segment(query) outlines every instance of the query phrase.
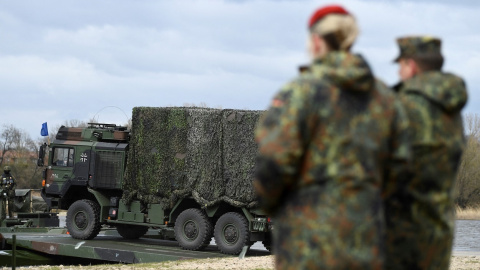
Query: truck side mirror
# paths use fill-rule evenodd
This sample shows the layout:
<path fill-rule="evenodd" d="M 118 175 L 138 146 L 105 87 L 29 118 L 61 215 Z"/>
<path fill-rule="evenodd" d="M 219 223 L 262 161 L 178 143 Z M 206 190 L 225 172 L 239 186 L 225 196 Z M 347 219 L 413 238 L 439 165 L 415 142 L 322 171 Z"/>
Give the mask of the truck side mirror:
<path fill-rule="evenodd" d="M 39 151 L 38 159 L 37 162 L 37 166 L 41 167 L 44 166 L 44 161 L 45 153 L 46 143 L 44 143 L 44 144 L 40 146 Z"/>

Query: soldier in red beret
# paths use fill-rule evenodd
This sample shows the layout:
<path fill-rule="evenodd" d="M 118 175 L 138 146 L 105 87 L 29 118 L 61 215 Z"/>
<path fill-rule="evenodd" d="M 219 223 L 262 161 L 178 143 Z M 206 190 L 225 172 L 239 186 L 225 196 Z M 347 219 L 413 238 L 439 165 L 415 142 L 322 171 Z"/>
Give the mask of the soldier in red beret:
<path fill-rule="evenodd" d="M 426 36 L 410 36 L 397 39 L 401 54 L 394 60 L 399 64 L 399 74 L 402 81 L 395 88 L 410 120 L 413 172 L 412 177 L 407 181 L 391 188 L 393 192 L 386 195 L 385 202 L 387 229 L 387 254 L 386 269 L 449 269 L 454 231 L 454 209 L 453 190 L 456 175 L 465 143 L 461 112 L 467 101 L 467 92 L 463 79 L 453 74 L 441 71 L 444 59 L 441 53 L 441 41 L 437 38 Z"/>
<path fill-rule="evenodd" d="M 382 187 L 385 180 L 393 181 L 407 171 L 407 162 L 409 158 L 409 149 L 407 132 L 408 122 L 403 108 L 393 92 L 375 79 L 363 56 L 349 52 L 358 34 L 355 18 L 341 6 L 327 6 L 316 11 L 308 22 L 309 33 L 308 44 L 312 61 L 307 70 L 282 88 L 275 96 L 268 111 L 263 115 L 256 131 L 256 137 L 259 147 L 255 184 L 262 208 L 274 217 L 274 233 L 273 250 L 276 256 L 276 268 L 284 269 L 382 269 L 384 260 L 384 223 L 382 203 Z"/>

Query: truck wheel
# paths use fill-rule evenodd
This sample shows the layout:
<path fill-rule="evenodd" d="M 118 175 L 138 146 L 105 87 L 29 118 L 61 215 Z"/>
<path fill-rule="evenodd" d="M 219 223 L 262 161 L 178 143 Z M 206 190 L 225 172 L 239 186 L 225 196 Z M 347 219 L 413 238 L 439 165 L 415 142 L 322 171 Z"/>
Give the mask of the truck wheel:
<path fill-rule="evenodd" d="M 249 246 L 249 241 L 250 233 L 248 225 L 246 218 L 238 213 L 232 212 L 228 212 L 220 217 L 217 222 L 215 226 L 214 236 L 217 245 L 221 252 L 227 254 L 238 255 L 242 250 L 243 246 Z"/>
<path fill-rule="evenodd" d="M 193 208 L 189 208 L 191 209 L 184 210 L 178 217 L 175 222 L 174 230 L 175 234 L 175 238 L 183 249 L 192 250 L 200 250 L 206 247 L 210 243 L 212 236 L 213 230 L 211 222 L 208 218 L 201 210 Z"/>
<path fill-rule="evenodd" d="M 149 228 L 150 227 L 135 225 L 117 225 L 116 228 L 118 233 L 125 239 L 137 239 L 145 235 Z"/>
<path fill-rule="evenodd" d="M 80 200 L 73 203 L 69 208 L 67 212 L 66 220 L 66 224 L 68 231 L 73 238 L 87 240 L 92 239 L 98 235 L 101 226 L 100 221 L 100 208 L 98 204 L 90 200 Z"/>

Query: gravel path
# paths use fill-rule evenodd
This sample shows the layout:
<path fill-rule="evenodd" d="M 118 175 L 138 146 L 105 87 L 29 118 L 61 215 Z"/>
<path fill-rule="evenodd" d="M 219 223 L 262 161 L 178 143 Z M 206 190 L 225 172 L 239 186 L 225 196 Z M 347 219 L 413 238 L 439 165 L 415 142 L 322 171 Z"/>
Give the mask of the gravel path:
<path fill-rule="evenodd" d="M 477 256 L 453 256 L 451 261 L 450 268 L 450 269 L 461 270 L 479 270 L 480 268 L 480 254 Z"/>
<path fill-rule="evenodd" d="M 76 270 L 80 269 L 91 270 L 152 270 L 156 269 L 185 270 L 193 269 L 200 270 L 211 270 L 215 269 L 222 270 L 224 269 L 247 270 L 253 269 L 260 270 L 274 269 L 273 256 L 262 256 L 260 257 L 250 257 L 243 259 L 234 258 L 218 259 L 207 259 L 191 261 L 174 261 L 162 263 L 141 264 L 129 265 L 108 265 L 86 266 L 49 266 L 27 267 L 17 267 L 17 269 L 27 270 Z M 452 259 L 450 269 L 453 270 L 480 270 L 480 254 L 477 256 L 453 256 Z M 9 268 L 1 268 L 4 269 L 11 269 Z"/>

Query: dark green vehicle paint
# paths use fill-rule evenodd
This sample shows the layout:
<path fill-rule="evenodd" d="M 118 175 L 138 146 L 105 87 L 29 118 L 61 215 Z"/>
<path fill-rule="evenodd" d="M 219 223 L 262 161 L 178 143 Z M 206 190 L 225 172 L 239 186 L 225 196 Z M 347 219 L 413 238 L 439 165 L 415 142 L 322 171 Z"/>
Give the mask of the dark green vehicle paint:
<path fill-rule="evenodd" d="M 267 240 L 272 227 L 267 218 L 261 211 L 219 204 L 204 206 L 200 205 L 190 198 L 179 199 L 171 209 L 163 209 L 161 204 L 151 203 L 146 204 L 136 200 L 126 203 L 122 199 L 122 186 L 129 145 L 129 132 L 126 128 L 108 124 L 90 124 L 85 128 L 73 128 L 61 127 L 54 141 L 49 146 L 43 145 L 40 153 L 49 151 L 48 164 L 44 171 L 45 186 L 42 190 L 42 196 L 50 209 L 59 209 L 68 210 L 73 203 L 82 200 L 86 201 L 85 206 L 94 205 L 99 205 L 91 209 L 84 209 L 67 215 L 67 227 L 70 223 L 70 229 L 81 230 L 87 226 L 79 226 L 86 222 L 96 222 L 113 226 L 134 226 L 152 227 L 164 232 L 158 233 L 165 237 L 174 238 L 173 227 L 178 216 L 184 211 L 191 209 L 200 209 L 206 216 L 213 227 L 215 222 L 223 215 L 233 211 L 245 217 L 250 238 L 245 241 L 246 246 L 253 242 Z M 92 221 L 92 217 L 85 214 L 98 209 L 99 220 Z M 97 230 L 91 230 L 96 234 L 91 236 L 82 236 L 78 239 L 90 239 L 96 236 Z M 40 155 L 39 164 L 43 165 L 43 156 Z M 238 230 L 243 228 L 232 228 L 226 231 Z M 184 224 L 183 228 L 188 228 L 188 224 Z M 84 219 L 73 219 L 80 216 Z"/>

